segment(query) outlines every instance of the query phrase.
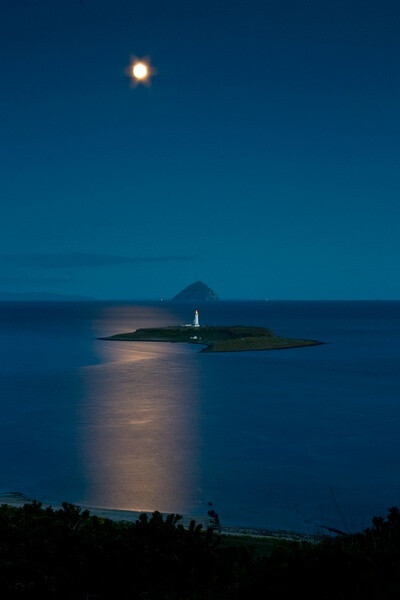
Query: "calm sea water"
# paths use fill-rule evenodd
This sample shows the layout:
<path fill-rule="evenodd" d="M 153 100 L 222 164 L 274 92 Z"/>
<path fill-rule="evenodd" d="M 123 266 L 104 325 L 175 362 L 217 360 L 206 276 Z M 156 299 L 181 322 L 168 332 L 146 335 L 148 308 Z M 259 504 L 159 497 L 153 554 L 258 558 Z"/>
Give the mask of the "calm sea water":
<path fill-rule="evenodd" d="M 198 307 L 203 324 L 242 324 L 268 326 L 281 335 L 317 339 L 327 343 L 321 346 L 268 352 L 209 354 L 199 352 L 199 347 L 186 345 L 100 341 L 98 337 L 142 327 L 173 325 L 192 321 L 194 306 L 168 303 L 0 303 L 0 383 L 1 405 L 0 460 L 0 491 L 16 490 L 46 502 L 67 501 L 100 507 L 173 512 L 203 516 L 212 501 L 223 524 L 310 531 L 321 525 L 352 531 L 368 526 L 373 516 L 400 502 L 400 302 L 267 302 L 224 302 Z"/>

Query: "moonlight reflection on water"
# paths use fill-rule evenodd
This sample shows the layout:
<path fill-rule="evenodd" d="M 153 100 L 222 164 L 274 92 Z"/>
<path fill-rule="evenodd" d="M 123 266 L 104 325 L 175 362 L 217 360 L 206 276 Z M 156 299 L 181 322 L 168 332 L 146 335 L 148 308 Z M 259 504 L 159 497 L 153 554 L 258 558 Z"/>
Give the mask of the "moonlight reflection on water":
<path fill-rule="evenodd" d="M 87 484 L 85 500 L 91 504 L 105 507 L 151 511 L 158 510 L 169 512 L 188 512 L 194 500 L 198 459 L 198 406 L 195 358 L 198 349 L 180 345 L 162 344 L 129 344 L 100 341 L 100 352 L 107 357 L 105 363 L 83 369 L 85 399 L 81 407 L 83 424 L 81 442 Z"/>

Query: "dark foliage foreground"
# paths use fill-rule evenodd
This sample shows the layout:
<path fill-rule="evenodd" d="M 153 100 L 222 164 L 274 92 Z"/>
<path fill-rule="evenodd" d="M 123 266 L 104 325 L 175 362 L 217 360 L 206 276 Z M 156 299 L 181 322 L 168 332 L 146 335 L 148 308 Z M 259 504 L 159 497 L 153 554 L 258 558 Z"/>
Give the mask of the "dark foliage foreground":
<path fill-rule="evenodd" d="M 387 519 L 375 518 L 371 528 L 357 534 L 328 537 L 317 543 L 291 543 L 281 546 L 268 557 L 258 558 L 251 549 L 222 543 L 220 536 L 209 531 L 205 532 L 193 523 L 187 530 L 179 524 L 180 516 L 170 515 L 164 519 L 158 512 L 149 518 L 144 514 L 134 523 L 123 523 L 95 517 L 71 504 L 64 504 L 61 510 L 43 509 L 39 503 L 34 502 L 19 508 L 4 505 L 0 506 L 0 598 L 121 599 L 194 600 L 286 598 L 304 596 L 317 599 L 400 599 L 400 511 L 396 508 L 390 509 Z"/>

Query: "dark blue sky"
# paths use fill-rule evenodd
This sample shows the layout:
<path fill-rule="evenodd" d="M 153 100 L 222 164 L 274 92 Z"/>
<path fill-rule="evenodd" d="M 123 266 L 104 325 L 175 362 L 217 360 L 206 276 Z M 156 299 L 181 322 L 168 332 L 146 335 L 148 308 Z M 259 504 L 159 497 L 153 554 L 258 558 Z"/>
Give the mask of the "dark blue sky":
<path fill-rule="evenodd" d="M 0 191 L 1 197 L 0 292 L 40 291 L 86 295 L 102 298 L 168 298 L 193 281 L 201 279 L 225 298 L 348 299 L 400 298 L 400 184 L 399 171 L 400 137 L 400 6 L 398 1 L 342 0 L 259 0 L 228 1 L 148 0 L 3 0 L 0 7 L 2 140 Z M 157 72 L 150 87 L 132 87 L 124 71 L 133 56 L 149 56 Z"/>

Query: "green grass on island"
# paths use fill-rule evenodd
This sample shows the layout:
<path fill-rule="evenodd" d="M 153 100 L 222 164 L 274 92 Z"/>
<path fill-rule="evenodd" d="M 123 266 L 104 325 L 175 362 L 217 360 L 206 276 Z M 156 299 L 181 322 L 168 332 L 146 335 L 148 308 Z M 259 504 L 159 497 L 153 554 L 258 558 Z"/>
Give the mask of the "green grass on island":
<path fill-rule="evenodd" d="M 296 339 L 281 337 L 277 335 L 269 329 L 260 327 L 232 326 L 202 326 L 198 327 L 188 326 L 171 326 L 167 327 L 139 329 L 133 332 L 121 333 L 100 339 L 118 341 L 135 341 L 189 343 L 207 346 L 202 351 L 213 352 L 223 352 L 269 350 L 284 349 L 316 345 L 323 343 L 316 340 Z"/>

